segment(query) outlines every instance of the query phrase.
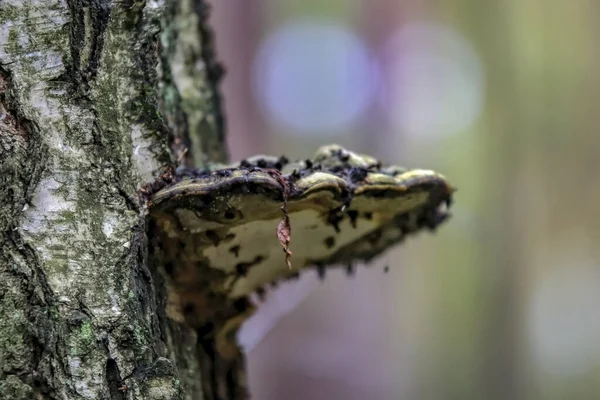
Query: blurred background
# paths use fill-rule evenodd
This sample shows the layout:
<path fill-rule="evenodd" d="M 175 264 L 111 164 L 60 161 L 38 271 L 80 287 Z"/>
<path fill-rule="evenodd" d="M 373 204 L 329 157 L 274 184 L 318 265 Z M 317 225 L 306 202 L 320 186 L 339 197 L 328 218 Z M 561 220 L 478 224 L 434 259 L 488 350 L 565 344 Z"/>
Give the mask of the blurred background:
<path fill-rule="evenodd" d="M 424 234 L 385 254 L 369 267 L 361 266 L 353 278 L 340 271 L 333 272 L 321 283 L 312 271 L 276 290 L 240 335 L 247 349 L 252 398 L 263 400 L 348 399 L 352 400 L 443 399 L 600 399 L 600 138 L 599 134 L 600 2 L 593 0 L 555 1 L 533 0 L 482 1 L 478 0 L 230 0 L 214 1 L 212 18 L 218 54 L 228 71 L 222 86 L 232 160 L 259 153 L 309 158 L 318 146 L 333 142 L 392 163 L 438 170 L 458 188 L 452 219 L 434 235 Z"/>

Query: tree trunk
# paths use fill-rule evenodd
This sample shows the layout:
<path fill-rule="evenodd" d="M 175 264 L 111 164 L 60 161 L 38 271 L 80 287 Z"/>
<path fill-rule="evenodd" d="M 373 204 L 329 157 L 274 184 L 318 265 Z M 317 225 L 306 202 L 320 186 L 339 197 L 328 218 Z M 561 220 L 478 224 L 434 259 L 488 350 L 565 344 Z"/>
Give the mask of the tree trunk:
<path fill-rule="evenodd" d="M 190 166 L 225 161 L 223 122 L 216 85 L 222 72 L 214 60 L 210 32 L 206 26 L 207 8 L 201 0 L 11 0 L 0 4 L 0 319 L 0 399 L 236 399 L 245 397 L 243 372 L 241 353 L 234 369 L 218 370 L 209 345 L 197 341 L 195 332 L 183 325 L 164 318 L 148 256 L 144 200 L 138 195 L 140 189 L 177 165 Z"/>

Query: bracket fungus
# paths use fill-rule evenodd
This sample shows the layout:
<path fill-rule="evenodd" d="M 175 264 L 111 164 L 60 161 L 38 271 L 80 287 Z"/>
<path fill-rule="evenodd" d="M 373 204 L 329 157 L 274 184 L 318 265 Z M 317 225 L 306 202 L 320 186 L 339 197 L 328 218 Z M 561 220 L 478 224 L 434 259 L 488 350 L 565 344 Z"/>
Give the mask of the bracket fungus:
<path fill-rule="evenodd" d="M 254 307 L 248 298 L 253 293 L 264 294 L 266 285 L 298 276 L 300 270 L 315 267 L 321 276 L 327 266 L 348 266 L 355 262 L 368 261 L 408 236 L 425 229 L 433 230 L 446 219 L 454 190 L 444 177 L 434 171 L 387 166 L 371 157 L 354 153 L 336 145 L 319 148 L 313 159 L 291 163 L 284 157 L 256 156 L 235 164 L 211 170 L 179 170 L 173 182 L 150 196 L 149 215 L 152 225 L 152 244 L 158 248 L 160 268 L 167 288 L 167 316 L 222 339 L 232 338 L 242 322 L 252 313 Z M 217 348 L 227 353 L 226 339 L 220 344 L 217 339 Z"/>

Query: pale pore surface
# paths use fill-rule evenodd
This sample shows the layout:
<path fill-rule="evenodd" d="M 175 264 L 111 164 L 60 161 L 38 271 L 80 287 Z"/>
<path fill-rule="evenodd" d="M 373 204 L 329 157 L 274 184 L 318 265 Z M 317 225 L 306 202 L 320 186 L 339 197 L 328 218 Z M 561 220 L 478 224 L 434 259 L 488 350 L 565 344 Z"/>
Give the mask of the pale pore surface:
<path fill-rule="evenodd" d="M 284 253 L 276 235 L 276 228 L 281 218 L 261 220 L 235 226 L 229 229 L 228 234 L 235 234 L 235 239 L 220 243 L 216 246 L 204 248 L 201 255 L 208 258 L 210 267 L 222 270 L 229 274 L 235 273 L 237 263 L 251 263 L 259 257 L 261 261 L 251 266 L 245 276 L 230 277 L 225 284 L 231 298 L 235 298 L 250 294 L 267 283 L 292 275 L 302 268 L 313 265 L 315 261 L 328 259 L 340 249 L 371 232 L 396 215 L 424 203 L 427 199 L 427 193 L 420 193 L 396 199 L 380 199 L 356 198 L 356 204 L 361 212 L 374 212 L 372 219 L 356 218 L 354 226 L 348 216 L 339 222 L 339 234 L 332 225 L 325 222 L 325 217 L 322 212 L 312 209 L 308 209 L 290 213 L 292 264 L 292 271 L 286 267 Z M 195 230 L 202 230 L 202 221 L 196 220 L 200 223 L 195 226 Z M 236 246 L 240 247 L 237 255 L 230 250 Z M 207 228 L 213 227 L 213 223 L 206 223 Z"/>

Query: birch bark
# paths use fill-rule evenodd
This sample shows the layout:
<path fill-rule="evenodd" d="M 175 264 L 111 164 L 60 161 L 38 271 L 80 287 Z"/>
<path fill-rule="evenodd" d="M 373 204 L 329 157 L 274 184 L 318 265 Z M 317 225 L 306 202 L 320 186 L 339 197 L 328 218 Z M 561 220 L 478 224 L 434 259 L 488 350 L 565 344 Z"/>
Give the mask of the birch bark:
<path fill-rule="evenodd" d="M 226 153 L 217 85 L 221 72 L 214 59 L 205 3 L 198 0 L 6 0 L 0 3 L 0 322 L 0 399 L 183 399 L 218 398 L 203 391 L 201 373 L 207 361 L 197 352 L 194 332 L 160 318 L 159 300 L 148 265 L 143 204 L 137 191 L 172 166 L 225 161 Z"/>

